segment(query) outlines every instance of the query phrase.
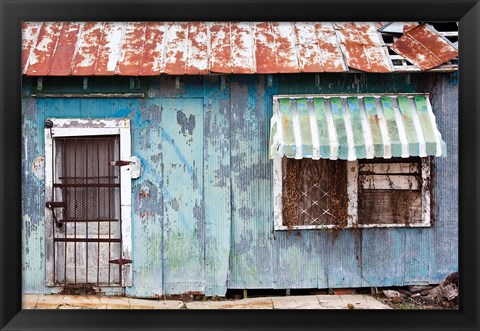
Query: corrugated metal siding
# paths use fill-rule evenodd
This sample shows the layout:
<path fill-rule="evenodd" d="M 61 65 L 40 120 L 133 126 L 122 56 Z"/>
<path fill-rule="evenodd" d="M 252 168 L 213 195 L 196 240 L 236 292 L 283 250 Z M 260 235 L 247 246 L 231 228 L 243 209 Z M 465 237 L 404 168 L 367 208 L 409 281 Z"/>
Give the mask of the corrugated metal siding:
<path fill-rule="evenodd" d="M 23 130 L 25 139 L 22 151 L 24 200 L 23 204 L 24 272 L 23 283 L 25 292 L 48 292 L 44 282 L 45 265 L 43 174 L 41 159 L 44 155 L 43 127 L 46 116 L 69 117 L 129 117 L 132 122 L 132 153 L 141 158 L 144 169 L 142 176 L 132 182 L 133 270 L 133 286 L 126 289 L 129 296 L 153 296 L 187 290 L 203 290 L 209 295 L 224 295 L 227 288 L 289 288 L 383 286 L 442 281 L 447 274 L 458 269 L 457 162 L 457 84 L 446 75 L 405 75 L 322 75 L 319 86 L 315 86 L 314 75 L 288 75 L 275 77 L 271 87 L 263 76 L 230 76 L 223 91 L 217 77 L 193 77 L 182 79 L 179 90 L 172 79 L 155 79 L 150 86 L 148 99 L 111 98 L 107 99 L 23 98 Z M 312 93 L 395 93 L 430 92 L 439 130 L 449 149 L 448 158 L 436 158 L 436 211 L 435 226 L 424 229 L 382 229 L 344 230 L 335 239 L 329 231 L 273 231 L 272 168 L 268 155 L 269 120 L 272 114 L 272 96 L 279 94 Z M 193 178 L 194 168 L 198 178 L 203 177 L 203 197 L 200 182 L 183 218 L 173 209 L 173 198 L 191 194 L 184 191 L 175 192 L 172 176 L 165 168 L 167 163 L 185 166 L 184 178 L 178 179 L 187 185 Z M 195 119 L 195 144 L 179 143 L 191 128 L 191 114 Z M 187 246 L 183 238 L 188 234 L 194 244 Z M 202 211 L 194 211 L 195 200 Z M 183 257 L 180 266 L 175 255 Z M 186 114 L 177 118 L 178 110 Z M 183 131 L 180 123 L 188 124 Z M 187 173 L 190 165 L 193 174 Z"/>

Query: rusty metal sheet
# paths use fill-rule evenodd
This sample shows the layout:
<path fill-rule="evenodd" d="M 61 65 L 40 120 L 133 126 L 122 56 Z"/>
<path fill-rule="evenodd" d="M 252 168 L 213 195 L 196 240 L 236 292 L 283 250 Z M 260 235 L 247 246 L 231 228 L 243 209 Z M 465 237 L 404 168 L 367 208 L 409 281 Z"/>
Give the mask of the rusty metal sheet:
<path fill-rule="evenodd" d="M 62 23 L 57 22 L 44 23 L 40 30 L 35 48 L 33 48 L 28 59 L 28 69 L 26 73 L 27 75 L 36 76 L 43 76 L 48 74 L 50 69 L 55 49 L 62 27 Z"/>
<path fill-rule="evenodd" d="M 83 25 L 82 23 L 67 22 L 63 24 L 62 30 L 52 59 L 51 69 L 50 67 L 49 75 L 56 76 L 66 76 L 70 74 L 71 70 L 71 63 L 75 50 L 75 46 L 77 43 L 79 32 Z"/>
<path fill-rule="evenodd" d="M 405 32 L 391 47 L 392 50 L 403 56 L 422 70 L 427 70 L 438 66 L 458 56 L 458 51 L 449 41 L 438 34 L 433 27 L 427 24 L 422 24 Z"/>
<path fill-rule="evenodd" d="M 255 53 L 256 69 L 256 73 L 262 73 L 264 74 L 275 73 L 277 72 L 275 44 L 275 37 L 271 27 L 271 22 L 265 22 L 261 23 L 254 23 L 255 33 Z"/>
<path fill-rule="evenodd" d="M 166 23 L 160 22 L 148 22 L 146 27 L 145 42 L 143 52 L 142 67 L 141 65 L 140 75 L 145 76 L 158 75 L 164 72 L 165 64 L 165 33 L 167 28 Z"/>
<path fill-rule="evenodd" d="M 140 22 L 130 22 L 126 24 L 125 35 L 125 40 L 120 58 L 121 59 L 118 65 L 118 71 L 123 73 L 123 75 L 136 76 L 139 74 L 142 58 L 144 41 L 145 39 L 146 23 L 144 22 L 138 23 Z"/>
<path fill-rule="evenodd" d="M 230 30 L 229 23 L 223 22 L 216 22 L 211 24 L 210 29 L 211 46 L 210 63 L 210 71 L 218 73 L 232 73 L 231 69 L 229 65 L 232 61 L 230 44 L 231 46 Z"/>
<path fill-rule="evenodd" d="M 254 40 L 253 29 L 250 23 L 240 22 L 232 22 L 230 24 L 231 42 L 232 40 L 231 49 L 231 72 L 241 74 L 250 74 L 256 71 L 254 59 Z"/>
<path fill-rule="evenodd" d="M 334 23 L 338 30 L 338 35 L 340 39 L 341 48 L 349 67 L 363 71 L 370 72 L 391 72 L 392 70 L 389 64 L 388 51 L 385 49 L 383 41 L 380 40 L 380 34 L 378 33 L 374 23 L 348 22 L 346 23 Z"/>
<path fill-rule="evenodd" d="M 298 42 L 298 47 L 299 65 L 302 72 L 346 72 L 347 68 L 343 59 L 341 52 L 332 23 L 296 22 L 295 29 Z"/>
<path fill-rule="evenodd" d="M 293 23 L 289 22 L 272 22 L 271 27 L 275 37 L 275 44 L 276 64 L 277 68 L 276 72 L 283 73 L 300 72 L 300 69 L 298 61 L 298 49 L 296 41 L 296 37 Z"/>
<path fill-rule="evenodd" d="M 208 27 L 206 23 L 202 22 L 190 22 L 188 28 L 187 55 L 186 70 L 186 74 L 189 75 L 208 74 Z"/>
<path fill-rule="evenodd" d="M 166 46 L 165 55 L 165 68 L 164 72 L 167 74 L 176 75 L 183 75 L 187 72 L 185 72 L 187 53 L 188 23 L 184 22 L 169 22 L 168 26 Z"/>
<path fill-rule="evenodd" d="M 124 43 L 125 31 L 126 23 L 122 22 L 117 23 L 107 22 L 103 26 L 103 32 L 95 68 L 95 75 L 114 75 L 116 72 L 117 64 L 120 62 L 121 50 Z"/>
<path fill-rule="evenodd" d="M 310 72 L 347 72 L 351 68 L 368 72 L 393 72 L 386 46 L 376 28 L 385 22 L 359 23 L 303 22 L 91 22 L 84 23 L 66 22 L 62 23 L 45 22 L 41 23 L 23 23 L 22 65 L 24 74 L 35 76 L 51 75 L 60 76 L 118 75 L 137 76 L 149 76 L 165 74 L 176 75 L 199 75 L 211 73 L 228 74 L 264 74 Z M 436 56 L 443 60 L 456 56 L 457 51 L 451 52 L 448 42 L 430 30 L 422 33 L 413 26 L 418 23 L 405 24 L 411 30 L 395 45 L 398 50 L 407 54 L 409 45 L 414 45 L 418 59 L 426 52 L 425 58 L 429 61 Z M 424 38 L 427 45 L 438 45 L 437 49 L 420 49 Z"/>
<path fill-rule="evenodd" d="M 37 40 L 42 24 L 43 23 L 37 22 L 23 22 L 22 25 L 22 68 L 25 69 L 21 72 L 25 74 L 26 65 L 30 54 L 32 49 L 36 47 Z"/>
<path fill-rule="evenodd" d="M 73 60 L 72 74 L 79 76 L 89 76 L 94 74 L 95 70 L 95 63 L 97 59 L 101 36 L 103 28 L 103 23 L 99 22 L 87 22 L 84 26 L 79 42 L 76 54 Z"/>

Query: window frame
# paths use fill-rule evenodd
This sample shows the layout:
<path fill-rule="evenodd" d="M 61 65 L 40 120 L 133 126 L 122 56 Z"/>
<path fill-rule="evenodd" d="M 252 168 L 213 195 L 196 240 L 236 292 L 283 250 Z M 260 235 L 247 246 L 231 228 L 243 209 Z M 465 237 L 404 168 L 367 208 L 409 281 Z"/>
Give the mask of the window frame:
<path fill-rule="evenodd" d="M 358 160 L 352 161 L 347 161 L 347 191 L 348 203 L 347 207 L 348 213 L 346 228 L 396 228 L 419 227 L 429 227 L 432 225 L 431 198 L 430 186 L 432 181 L 431 178 L 431 161 L 430 157 L 421 157 L 422 188 L 421 192 L 422 198 L 422 222 L 416 223 L 404 223 L 386 224 L 382 223 L 358 224 Z M 282 165 L 282 161 L 283 157 L 275 157 L 273 160 L 273 178 L 274 230 L 298 230 L 321 229 L 333 229 L 339 227 L 335 224 L 317 225 L 301 225 L 287 226 L 283 224 L 282 211 L 283 182 Z"/>
<path fill-rule="evenodd" d="M 54 157 L 55 153 L 54 148 L 54 139 L 61 137 L 77 137 L 111 135 L 119 135 L 120 143 L 120 160 L 129 160 L 131 156 L 131 144 L 130 119 L 92 119 L 70 118 L 50 118 L 46 120 L 52 121 L 53 127 L 44 129 L 45 147 L 45 201 L 51 201 L 53 193 Z M 131 205 L 131 180 L 130 167 L 120 167 L 120 199 L 122 242 L 122 258 L 131 260 L 132 256 Z M 59 286 L 54 281 L 53 251 L 52 222 L 47 221 L 51 219 L 51 211 L 45 207 L 45 217 L 46 273 L 45 277 L 46 281 L 46 286 L 53 287 Z M 132 264 L 124 264 L 122 272 L 122 287 L 132 286 Z"/>

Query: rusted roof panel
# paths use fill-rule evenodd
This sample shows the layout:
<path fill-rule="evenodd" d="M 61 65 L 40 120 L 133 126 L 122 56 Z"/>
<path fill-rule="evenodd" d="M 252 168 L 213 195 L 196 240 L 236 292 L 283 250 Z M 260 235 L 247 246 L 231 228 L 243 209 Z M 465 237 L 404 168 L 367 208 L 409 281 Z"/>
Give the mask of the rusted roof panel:
<path fill-rule="evenodd" d="M 100 40 L 103 29 L 103 23 L 86 22 L 84 25 L 82 33 L 77 46 L 77 50 L 73 60 L 72 74 L 78 76 L 87 76 L 94 75 L 95 71 L 95 64 L 98 56 L 100 45 Z"/>
<path fill-rule="evenodd" d="M 195 75 L 213 73 L 236 74 L 265 74 L 311 72 L 344 72 L 355 69 L 367 72 L 393 72 L 387 49 L 377 29 L 382 23 L 278 22 L 90 22 L 83 23 L 67 22 L 46 22 L 42 23 L 23 23 L 22 65 L 24 74 L 32 76 L 65 76 L 72 75 L 79 76 L 102 75 L 150 76 L 163 74 L 180 75 Z M 439 62 L 459 52 L 452 53 L 434 34 L 411 29 L 405 39 L 399 38 L 397 49 L 403 52 L 402 43 L 413 45 L 418 59 L 426 52 L 419 45 L 443 45 L 439 49 L 431 48 L 425 58 L 430 58 L 439 50 Z"/>
<path fill-rule="evenodd" d="M 42 26 L 42 23 L 36 22 L 23 22 L 22 25 L 23 36 L 22 49 L 22 67 L 24 70 L 22 73 L 25 73 L 25 70 L 27 67 L 27 62 L 32 50 L 32 49 L 36 47 L 38 35 Z"/>
<path fill-rule="evenodd" d="M 49 75 L 54 76 L 65 76 L 70 74 L 71 70 L 71 60 L 75 52 L 75 46 L 77 43 L 79 32 L 83 24 L 70 22 L 64 24 L 53 55 L 52 62 L 49 73 Z"/>
<path fill-rule="evenodd" d="M 208 28 L 206 23 L 202 22 L 190 22 L 189 25 L 187 45 L 187 55 L 186 74 L 191 75 L 208 74 Z"/>
<path fill-rule="evenodd" d="M 231 73 L 248 74 L 255 73 L 256 70 L 254 52 L 254 37 L 253 28 L 250 23 L 231 23 L 230 28 L 232 44 L 231 51 Z"/>
<path fill-rule="evenodd" d="M 165 73 L 173 75 L 182 75 L 186 74 L 186 69 L 185 71 L 186 63 L 187 48 L 188 28 L 188 23 L 183 22 L 179 23 L 170 22 L 168 25 L 167 38 L 165 54 Z"/>
<path fill-rule="evenodd" d="M 100 42 L 98 56 L 96 62 L 95 75 L 114 75 L 121 55 L 121 52 L 124 42 L 126 23 L 118 23 L 106 22 L 103 26 L 103 34 Z"/>
<path fill-rule="evenodd" d="M 390 48 L 423 70 L 431 69 L 440 65 L 458 56 L 458 51 L 451 43 L 436 32 L 432 27 L 427 24 L 422 24 L 405 32 Z"/>
<path fill-rule="evenodd" d="M 146 30 L 145 41 L 143 52 L 142 66 L 140 72 L 140 76 L 147 76 L 158 75 L 164 72 L 165 64 L 164 58 L 166 38 L 165 37 L 165 32 L 167 29 L 166 23 L 160 22 L 148 22 Z"/>
<path fill-rule="evenodd" d="M 355 69 L 368 72 L 391 72 L 392 70 L 390 66 L 386 48 L 380 38 L 380 36 L 374 23 L 366 23 L 354 22 L 352 23 L 335 23 L 338 30 L 338 34 L 340 38 L 340 44 L 348 66 Z"/>
<path fill-rule="evenodd" d="M 145 37 L 146 27 L 146 23 L 127 23 L 125 29 L 125 40 L 120 57 L 120 61 L 118 65 L 118 72 L 122 72 L 123 75 L 127 75 L 134 76 L 139 75 L 143 52 L 143 48 Z"/>
<path fill-rule="evenodd" d="M 44 23 L 40 29 L 36 44 L 34 48 L 32 48 L 26 65 L 28 66 L 27 75 L 37 75 L 41 76 L 48 75 L 55 49 L 62 27 L 62 23 Z"/>
<path fill-rule="evenodd" d="M 275 37 L 272 30 L 270 22 L 260 23 L 254 24 L 255 34 L 255 49 L 256 71 L 258 73 L 274 73 L 277 71 L 275 51 Z"/>
<path fill-rule="evenodd" d="M 225 22 L 221 22 L 217 23 L 213 23 L 210 27 L 211 48 L 210 61 L 210 69 L 212 72 L 223 73 L 231 73 L 231 69 L 230 64 L 232 61 L 231 55 L 230 36 L 230 24 Z"/>

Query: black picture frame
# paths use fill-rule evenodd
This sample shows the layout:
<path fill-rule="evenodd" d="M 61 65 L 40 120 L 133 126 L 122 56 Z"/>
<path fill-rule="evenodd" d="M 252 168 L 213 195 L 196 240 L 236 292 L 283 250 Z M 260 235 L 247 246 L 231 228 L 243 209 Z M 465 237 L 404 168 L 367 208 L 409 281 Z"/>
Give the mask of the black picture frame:
<path fill-rule="evenodd" d="M 376 329 L 447 330 L 479 330 L 479 247 L 479 134 L 480 130 L 479 79 L 480 5 L 477 0 L 369 1 L 339 0 L 335 1 L 281 0 L 276 1 L 258 0 L 236 0 L 232 1 L 210 0 L 166 0 L 114 1 L 0 0 L 1 48 L 0 134 L 1 138 L 0 161 L 0 233 L 1 237 L 0 276 L 0 327 L 4 330 L 54 330 L 157 329 L 161 330 L 218 329 L 300 330 L 317 329 L 351 329 L 372 330 Z M 21 73 L 21 21 L 54 21 L 142 21 L 151 20 L 174 21 L 213 21 L 217 20 L 256 21 L 459 21 L 460 47 L 459 72 L 459 162 L 459 221 L 460 309 L 456 311 L 359 311 L 305 311 L 265 311 L 261 310 L 237 311 L 191 311 L 179 310 L 157 311 L 125 311 L 21 310 L 21 100 L 20 95 Z"/>

